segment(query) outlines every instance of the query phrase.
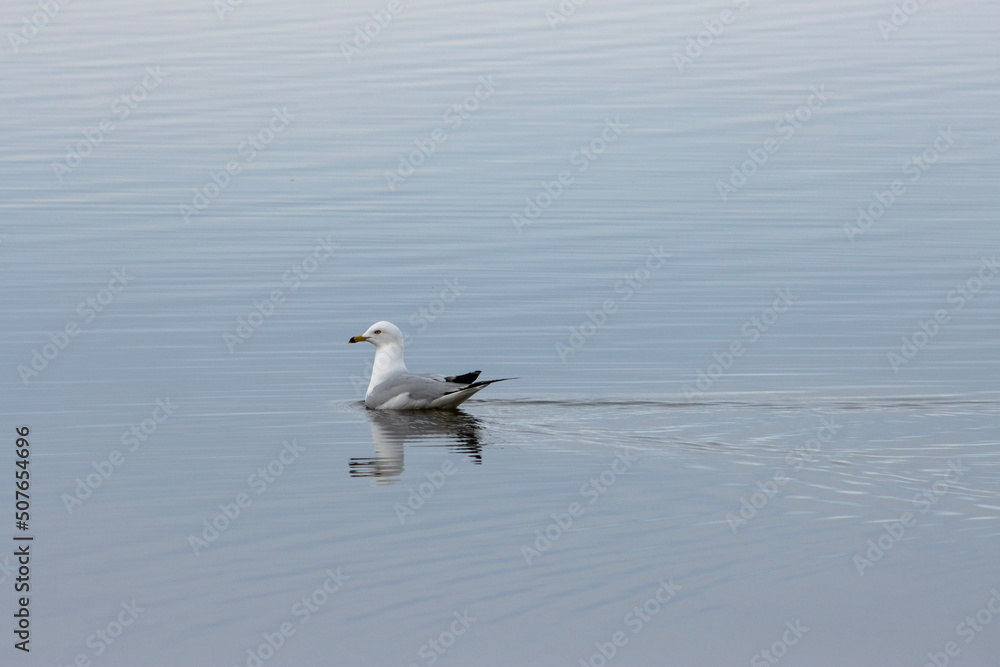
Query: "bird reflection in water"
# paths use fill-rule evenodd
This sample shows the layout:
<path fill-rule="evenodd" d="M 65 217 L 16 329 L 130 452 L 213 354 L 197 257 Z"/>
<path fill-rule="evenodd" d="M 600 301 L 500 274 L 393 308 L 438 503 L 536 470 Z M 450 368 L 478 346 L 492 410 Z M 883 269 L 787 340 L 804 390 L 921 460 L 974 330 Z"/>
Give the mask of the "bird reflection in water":
<path fill-rule="evenodd" d="M 481 425 L 478 419 L 463 412 L 427 411 L 393 411 L 369 410 L 365 413 L 370 422 L 375 451 L 375 458 L 351 458 L 349 464 L 351 477 L 373 477 L 377 483 L 392 483 L 404 470 L 404 443 L 413 444 L 422 440 L 427 445 L 444 444 L 450 451 L 466 455 L 475 464 L 482 463 Z"/>

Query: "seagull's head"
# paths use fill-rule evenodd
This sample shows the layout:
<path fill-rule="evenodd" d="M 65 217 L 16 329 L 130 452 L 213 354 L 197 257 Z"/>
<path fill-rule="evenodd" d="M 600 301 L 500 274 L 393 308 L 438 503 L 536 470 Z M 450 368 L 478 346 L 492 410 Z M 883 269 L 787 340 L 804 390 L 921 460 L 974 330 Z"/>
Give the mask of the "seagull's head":
<path fill-rule="evenodd" d="M 398 344 L 401 349 L 403 344 L 403 335 L 400 329 L 393 324 L 387 321 L 380 321 L 370 326 L 364 334 L 355 336 L 349 339 L 348 343 L 354 343 L 366 341 L 374 345 L 377 349 L 394 344 Z"/>

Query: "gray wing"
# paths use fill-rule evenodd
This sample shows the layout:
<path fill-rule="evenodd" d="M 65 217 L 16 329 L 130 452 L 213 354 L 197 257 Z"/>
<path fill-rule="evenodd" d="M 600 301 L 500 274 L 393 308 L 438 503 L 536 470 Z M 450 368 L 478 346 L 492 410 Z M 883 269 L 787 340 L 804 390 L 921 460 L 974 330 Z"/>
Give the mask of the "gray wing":
<path fill-rule="evenodd" d="M 443 376 L 437 376 L 430 374 L 422 375 L 403 373 L 390 378 L 374 388 L 372 392 L 366 399 L 366 404 L 370 407 L 379 407 L 396 398 L 406 394 L 409 402 L 429 404 L 436 399 L 466 387 L 470 383 L 459 383 L 447 381 Z"/>
<path fill-rule="evenodd" d="M 414 374 L 420 377 L 424 377 L 440 381 L 455 383 L 466 385 L 474 383 L 482 371 L 477 370 L 456 376 L 444 376 L 437 374 L 426 373 Z"/>

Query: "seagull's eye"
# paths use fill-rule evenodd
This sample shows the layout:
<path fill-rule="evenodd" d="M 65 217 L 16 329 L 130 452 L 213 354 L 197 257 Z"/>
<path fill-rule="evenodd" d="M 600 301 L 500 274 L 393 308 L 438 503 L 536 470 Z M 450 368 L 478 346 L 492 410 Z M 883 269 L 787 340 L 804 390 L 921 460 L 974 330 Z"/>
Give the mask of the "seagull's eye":
<path fill-rule="evenodd" d="M 376 330 L 372 333 L 376 334 L 380 334 L 381 332 L 381 330 Z"/>

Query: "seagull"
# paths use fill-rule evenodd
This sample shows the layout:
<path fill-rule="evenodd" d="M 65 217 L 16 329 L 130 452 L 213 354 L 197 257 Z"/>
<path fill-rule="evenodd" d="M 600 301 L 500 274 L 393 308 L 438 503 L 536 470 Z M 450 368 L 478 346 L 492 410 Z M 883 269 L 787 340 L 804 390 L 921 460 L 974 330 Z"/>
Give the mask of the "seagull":
<path fill-rule="evenodd" d="M 388 321 L 380 321 L 370 326 L 364 334 L 351 337 L 347 343 L 370 342 L 376 349 L 371 379 L 365 398 L 365 404 L 368 409 L 391 410 L 434 409 L 453 410 L 470 397 L 490 384 L 516 378 L 476 381 L 481 371 L 474 371 L 455 376 L 443 376 L 435 374 L 412 374 L 406 368 L 403 357 L 403 335 L 400 329 Z"/>

